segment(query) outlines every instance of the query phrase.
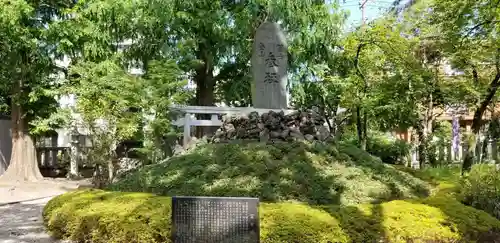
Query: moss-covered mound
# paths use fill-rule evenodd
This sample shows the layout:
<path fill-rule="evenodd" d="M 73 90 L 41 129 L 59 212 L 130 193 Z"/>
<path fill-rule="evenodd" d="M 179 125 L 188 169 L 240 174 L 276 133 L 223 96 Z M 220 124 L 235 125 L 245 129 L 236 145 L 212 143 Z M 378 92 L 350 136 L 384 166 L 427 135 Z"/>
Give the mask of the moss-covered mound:
<path fill-rule="evenodd" d="M 398 200 L 380 204 L 355 206 L 313 206 L 289 202 L 275 203 L 260 203 L 260 217 L 261 243 L 274 243 L 381 242 L 395 243 L 414 242 L 492 242 L 500 239 L 500 222 L 486 213 L 463 205 L 448 198 L 441 197 L 428 199 L 410 200 Z M 99 190 L 86 190 L 68 193 L 52 199 L 45 208 L 43 214 L 45 225 L 54 236 L 73 240 L 77 242 L 113 243 L 132 242 L 130 243 L 170 242 L 171 221 L 171 198 L 142 193 L 107 192 Z"/>
<path fill-rule="evenodd" d="M 395 166 L 400 170 L 409 173 L 414 176 L 430 183 L 433 187 L 430 195 L 445 196 L 449 196 L 454 198 L 460 201 L 461 199 L 460 191 L 463 183 L 461 180 L 461 168 L 458 166 L 444 167 L 440 167 L 434 168 L 430 167 L 422 169 L 414 169 L 403 166 Z"/>
<path fill-rule="evenodd" d="M 246 196 L 259 197 L 261 201 L 272 202 L 292 200 L 314 204 L 339 204 L 346 205 L 422 196 L 428 194 L 429 184 L 405 172 L 400 171 L 365 152 L 348 145 L 330 145 L 318 143 L 289 143 L 265 144 L 255 143 L 227 144 L 210 144 L 199 147 L 187 154 L 172 158 L 162 163 L 145 167 L 128 175 L 110 186 L 110 190 L 151 192 L 157 194 L 169 196 L 178 195 L 213 196 Z"/>

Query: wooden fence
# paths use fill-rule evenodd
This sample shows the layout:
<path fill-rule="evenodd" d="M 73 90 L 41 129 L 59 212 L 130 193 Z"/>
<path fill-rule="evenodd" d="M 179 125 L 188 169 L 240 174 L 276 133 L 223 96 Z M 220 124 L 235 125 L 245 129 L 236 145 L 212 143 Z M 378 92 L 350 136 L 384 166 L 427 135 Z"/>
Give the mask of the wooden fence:
<path fill-rule="evenodd" d="M 498 145 L 500 144 L 500 140 L 494 139 L 488 139 L 490 140 L 480 141 L 474 150 L 475 163 L 500 163 L 500 157 Z M 451 143 L 442 143 L 438 145 L 435 154 L 436 158 L 439 163 L 446 163 L 450 164 L 455 163 L 462 163 L 464 157 L 468 149 L 468 145 L 466 142 L 462 142 L 458 146 L 456 152 L 453 148 Z M 412 167 L 418 167 L 418 153 L 415 147 L 410 154 Z"/>
<path fill-rule="evenodd" d="M 39 164 L 39 168 L 44 169 L 58 169 L 63 168 L 69 164 L 71 159 L 71 152 L 69 147 L 37 147 L 36 149 L 38 162 Z"/>
<path fill-rule="evenodd" d="M 42 174 L 46 177 L 64 177 L 68 173 L 70 166 L 71 160 L 76 158 L 72 158 L 71 147 L 37 147 L 36 151 L 39 168 Z M 90 162 L 91 161 L 86 160 L 85 156 L 90 148 L 86 147 L 82 148 L 79 148 L 80 153 L 77 156 L 78 165 L 80 173 L 87 177 L 92 174 L 94 167 Z"/>

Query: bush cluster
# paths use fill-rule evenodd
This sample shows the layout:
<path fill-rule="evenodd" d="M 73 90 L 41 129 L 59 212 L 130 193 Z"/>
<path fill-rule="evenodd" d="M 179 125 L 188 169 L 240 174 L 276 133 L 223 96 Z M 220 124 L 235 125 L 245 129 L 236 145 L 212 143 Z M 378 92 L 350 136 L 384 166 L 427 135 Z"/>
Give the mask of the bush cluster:
<path fill-rule="evenodd" d="M 367 144 L 366 151 L 371 154 L 381 159 L 384 163 L 393 164 L 403 164 L 407 161 L 407 157 L 410 153 L 411 145 L 405 141 L 400 139 L 392 138 L 387 135 L 383 133 L 378 132 L 374 132 L 370 133 L 367 139 Z M 351 136 L 343 140 L 347 143 L 354 145 L 358 144 L 357 137 Z"/>
<path fill-rule="evenodd" d="M 474 165 L 469 174 L 462 179 L 461 198 L 465 204 L 470 205 L 474 207 L 485 211 L 500 219 L 500 171 L 496 169 L 496 165 L 482 164 L 480 165 Z"/>
<path fill-rule="evenodd" d="M 383 242 L 395 243 L 404 242 L 489 242 L 499 237 L 500 222 L 486 213 L 464 205 L 448 198 L 437 198 L 413 200 L 399 200 L 378 204 L 368 204 L 356 206 L 315 206 L 292 202 L 270 203 L 261 203 L 259 210 L 261 236 L 261 243 L 272 243 Z M 64 194 L 51 200 L 44 209 L 43 216 L 46 227 L 54 236 L 72 240 L 76 242 L 115 243 L 129 242 L 136 243 L 171 242 L 171 198 L 144 193 L 109 192 L 100 190 L 84 190 Z"/>
<path fill-rule="evenodd" d="M 367 151 L 373 155 L 379 157 L 383 162 L 393 164 L 404 164 L 410 152 L 410 145 L 406 142 L 402 140 L 397 139 L 391 140 L 385 137 L 378 136 L 374 136 L 367 140 Z"/>
<path fill-rule="evenodd" d="M 338 204 L 347 205 L 426 196 L 429 192 L 429 184 L 405 172 L 401 172 L 390 165 L 384 164 L 377 158 L 351 145 L 298 142 L 267 144 L 263 143 L 242 143 L 200 145 L 188 153 L 174 157 L 162 163 L 147 166 L 125 176 L 108 188 L 112 190 L 138 192 L 150 192 L 166 196 L 181 195 L 216 196 L 247 196 L 258 197 L 264 202 L 297 201 L 313 204 Z"/>

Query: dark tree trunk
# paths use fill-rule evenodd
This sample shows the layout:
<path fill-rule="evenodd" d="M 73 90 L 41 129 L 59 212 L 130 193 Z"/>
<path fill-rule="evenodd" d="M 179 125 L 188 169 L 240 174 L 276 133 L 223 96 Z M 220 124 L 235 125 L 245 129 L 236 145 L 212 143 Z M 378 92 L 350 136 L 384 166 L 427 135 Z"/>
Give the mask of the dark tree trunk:
<path fill-rule="evenodd" d="M 215 106 L 215 85 L 216 83 L 213 74 L 213 56 L 209 53 L 202 47 L 198 54 L 198 59 L 203 60 L 203 64 L 195 70 L 195 75 L 194 79 L 197 86 L 196 89 L 196 93 L 195 104 L 198 106 Z M 217 128 L 211 127 L 198 127 L 196 130 L 196 137 L 200 138 L 206 135 L 213 133 Z M 210 119 L 211 115 L 209 114 L 201 114 L 196 117 L 199 119 Z"/>
<path fill-rule="evenodd" d="M 427 106 L 426 104 L 424 115 L 418 122 L 416 129 L 418 137 L 418 155 L 419 165 L 422 169 L 426 164 L 430 164 L 433 166 L 435 166 L 437 160 L 435 156 L 435 151 L 431 149 L 430 144 L 429 137 L 432 132 L 432 127 L 434 118 L 433 115 L 433 98 L 431 93 L 427 99 Z"/>
<path fill-rule="evenodd" d="M 356 110 L 356 125 L 357 129 L 358 141 L 359 148 L 365 151 L 366 151 L 367 146 L 366 127 L 366 115 L 362 114 L 364 113 L 361 107 L 357 105 Z"/>
<path fill-rule="evenodd" d="M 363 138 L 361 144 L 361 149 L 366 151 L 367 149 L 368 136 L 367 133 L 368 129 L 367 128 L 367 113 L 363 108 L 362 113 L 362 126 Z"/>
<path fill-rule="evenodd" d="M 196 105 L 199 106 L 214 106 L 215 104 L 215 100 L 214 91 L 215 85 L 213 84 L 208 83 L 207 80 L 202 78 L 203 79 L 197 79 L 196 96 Z"/>
<path fill-rule="evenodd" d="M 424 122 L 424 126 L 425 142 L 426 140 L 425 147 L 427 155 L 427 159 L 426 159 L 429 164 L 434 167 L 437 166 L 437 162 L 438 158 L 437 157 L 435 147 L 431 147 L 430 145 L 429 137 L 432 133 L 433 131 L 434 113 L 434 101 L 432 93 L 430 94 L 429 94 L 427 106 L 427 110 Z M 435 86 L 435 84 L 432 85 Z"/>
<path fill-rule="evenodd" d="M 358 138 L 360 150 L 361 149 L 366 151 L 367 143 L 367 113 L 360 103 L 356 108 L 357 119 L 356 121 L 358 133 Z M 363 82 L 362 95 L 361 93 L 360 102 L 364 99 L 367 94 L 368 88 L 368 83 L 365 76 L 361 70 L 359 66 L 359 58 L 362 48 L 366 46 L 366 44 L 359 44 L 357 50 L 356 55 L 354 61 L 354 65 L 356 69 L 356 72 Z"/>
<path fill-rule="evenodd" d="M 9 166 L 5 172 L 0 178 L 3 180 L 11 182 L 16 181 L 29 181 L 34 182 L 42 180 L 43 177 L 39 170 L 35 148 L 34 143 L 28 132 L 28 123 L 26 120 L 26 115 L 21 106 L 14 98 L 11 105 L 12 109 L 11 111 L 12 127 L 12 152 Z M 21 88 L 23 85 L 22 80 L 14 83 L 13 91 L 13 95 L 19 97 L 22 92 Z"/>
<path fill-rule="evenodd" d="M 473 119 L 471 128 L 472 132 L 471 136 L 472 136 L 469 140 L 468 148 L 465 154 L 462 167 L 462 175 L 466 172 L 470 171 L 474 160 L 474 152 L 476 148 L 477 141 L 482 124 L 482 117 L 487 108 L 491 102 L 496 93 L 497 92 L 500 78 L 500 71 L 497 67 L 497 73 L 495 77 L 490 84 L 487 90 L 486 95 L 482 101 L 478 106 L 475 111 Z"/>
<path fill-rule="evenodd" d="M 424 130 L 424 126 L 420 123 L 416 128 L 417 135 L 418 141 L 418 156 L 419 168 L 423 168 L 428 161 L 429 156 L 428 154 L 427 145 L 428 141 L 428 137 L 425 131 Z"/>

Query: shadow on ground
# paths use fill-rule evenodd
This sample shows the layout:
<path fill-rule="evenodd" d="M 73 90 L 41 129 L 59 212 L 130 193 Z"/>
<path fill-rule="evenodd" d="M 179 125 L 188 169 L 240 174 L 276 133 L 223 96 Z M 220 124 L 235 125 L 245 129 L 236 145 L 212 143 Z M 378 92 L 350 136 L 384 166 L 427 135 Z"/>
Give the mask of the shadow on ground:
<path fill-rule="evenodd" d="M 313 204 L 335 204 L 350 205 L 369 202 L 380 202 L 401 198 L 413 198 L 427 195 L 429 187 L 425 182 L 384 164 L 379 160 L 360 150 L 352 147 L 296 142 L 294 143 L 262 144 L 257 143 L 235 144 L 211 144 L 203 146 L 187 154 L 175 157 L 163 163 L 144 167 L 127 175 L 109 187 L 110 190 L 125 191 L 140 191 L 172 196 L 177 195 L 194 196 L 246 196 L 259 197 L 261 201 L 270 202 L 293 200 Z"/>
<path fill-rule="evenodd" d="M 463 205 L 456 201 L 445 198 L 429 198 L 412 200 L 396 200 L 379 204 L 366 204 L 354 206 L 324 205 L 312 205 L 288 202 L 276 203 L 262 203 L 260 207 L 261 235 L 261 242 L 268 243 L 367 242 L 386 242 L 463 243 L 475 241 L 479 243 L 499 242 L 500 222 L 484 212 Z M 48 210 L 46 215 L 50 228 L 76 240 L 99 242 L 170 242 L 171 223 L 171 199 L 144 193 L 129 193 L 94 190 L 77 192 L 64 195 L 49 203 Z M 100 241 L 96 241 L 92 236 L 99 237 Z"/>
<path fill-rule="evenodd" d="M 34 243 L 32 242 L 41 243 L 62 243 L 63 241 L 55 240 L 46 233 L 44 228 L 41 216 L 43 208 L 48 199 L 43 200 L 29 201 L 19 203 L 0 206 L 0 242 L 5 243 Z"/>
<path fill-rule="evenodd" d="M 364 152 L 348 146 L 298 143 L 280 144 L 214 144 L 201 147 L 188 154 L 174 158 L 163 163 L 146 167 L 132 173 L 110 186 L 111 191 L 88 191 L 61 197 L 49 207 L 47 216 L 52 230 L 81 239 L 98 232 L 104 240 L 119 242 L 126 240 L 130 242 L 170 242 L 171 220 L 171 201 L 169 197 L 158 197 L 137 192 L 148 192 L 169 196 L 244 196 L 259 197 L 263 203 L 260 208 L 261 232 L 261 243 L 288 243 L 387 242 L 462 243 L 474 241 L 480 243 L 499 242 L 500 222 L 484 212 L 465 206 L 452 198 L 442 197 L 422 198 L 428 194 L 428 185 L 419 179 L 382 163 L 377 159 Z M 118 191 L 132 191 L 125 193 Z"/>

